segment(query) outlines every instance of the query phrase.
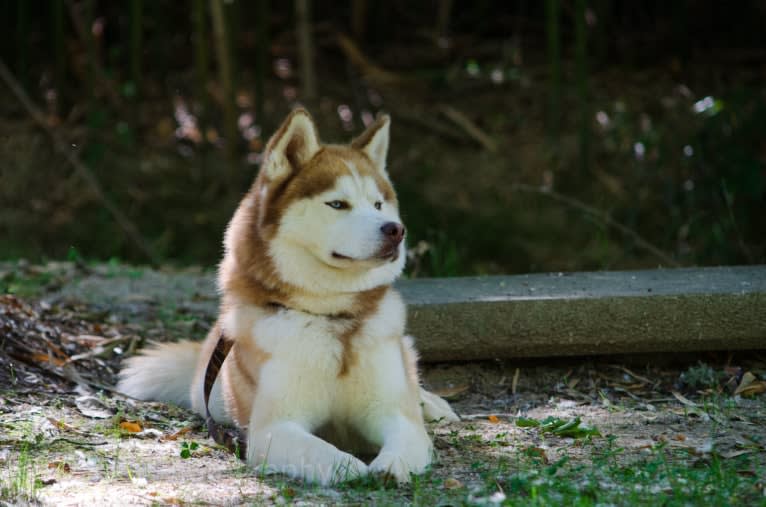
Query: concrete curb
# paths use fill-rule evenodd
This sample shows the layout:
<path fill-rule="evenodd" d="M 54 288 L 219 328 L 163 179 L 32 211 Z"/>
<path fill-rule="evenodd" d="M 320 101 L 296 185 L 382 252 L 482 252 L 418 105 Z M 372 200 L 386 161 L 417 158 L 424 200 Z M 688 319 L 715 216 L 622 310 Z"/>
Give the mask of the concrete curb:
<path fill-rule="evenodd" d="M 591 272 L 438 279 L 405 280 L 397 284 L 409 306 L 409 332 L 415 336 L 418 348 L 424 361 L 442 361 L 594 354 L 698 351 L 705 350 L 766 349 L 766 266 L 668 269 L 640 271 Z"/>

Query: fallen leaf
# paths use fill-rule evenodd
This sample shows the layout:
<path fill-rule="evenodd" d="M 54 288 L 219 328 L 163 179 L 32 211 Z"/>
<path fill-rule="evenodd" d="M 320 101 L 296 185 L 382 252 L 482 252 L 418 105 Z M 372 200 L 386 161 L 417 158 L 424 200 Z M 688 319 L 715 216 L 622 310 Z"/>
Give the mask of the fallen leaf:
<path fill-rule="evenodd" d="M 48 467 L 49 469 L 53 469 L 60 470 L 66 473 L 70 473 L 71 471 L 70 465 L 68 463 L 59 461 L 56 461 L 48 463 Z"/>
<path fill-rule="evenodd" d="M 500 419 L 495 415 L 489 415 L 488 418 L 489 422 L 493 424 L 496 424 L 500 422 Z"/>
<path fill-rule="evenodd" d="M 741 380 L 734 393 L 735 395 L 748 396 L 753 396 L 761 393 L 766 392 L 766 382 L 762 381 L 757 381 L 757 377 L 749 371 L 743 375 Z"/>
<path fill-rule="evenodd" d="M 56 366 L 60 366 L 64 365 L 67 361 L 45 354 L 39 353 L 35 353 L 31 355 L 32 359 L 38 362 L 46 362 L 54 364 Z"/>
<path fill-rule="evenodd" d="M 752 373 L 748 371 L 744 373 L 735 391 L 735 395 L 741 394 L 742 391 L 747 388 L 756 380 L 756 376 Z"/>
<path fill-rule="evenodd" d="M 745 397 L 752 396 L 766 392 L 766 382 L 762 381 L 757 381 L 759 382 L 754 382 L 749 385 L 738 393 L 734 393 Z"/>
<path fill-rule="evenodd" d="M 172 434 L 161 437 L 161 441 L 176 441 L 179 437 L 184 435 L 192 430 L 192 426 L 187 426 L 183 428 Z"/>
<path fill-rule="evenodd" d="M 443 485 L 445 489 L 450 489 L 448 490 L 463 488 L 464 484 L 460 481 L 454 478 L 448 478 L 444 481 Z"/>
<path fill-rule="evenodd" d="M 132 433 L 138 433 L 142 431 L 142 427 L 139 422 L 123 421 L 119 425 L 122 430 Z"/>
<path fill-rule="evenodd" d="M 75 398 L 75 403 L 79 411 L 84 415 L 91 418 L 104 419 L 112 417 L 113 415 L 112 411 L 102 402 L 98 398 L 87 395 L 86 395 Z"/>
<path fill-rule="evenodd" d="M 673 436 L 672 439 L 676 441 L 684 441 L 686 440 L 686 436 L 684 434 L 680 433 Z"/>

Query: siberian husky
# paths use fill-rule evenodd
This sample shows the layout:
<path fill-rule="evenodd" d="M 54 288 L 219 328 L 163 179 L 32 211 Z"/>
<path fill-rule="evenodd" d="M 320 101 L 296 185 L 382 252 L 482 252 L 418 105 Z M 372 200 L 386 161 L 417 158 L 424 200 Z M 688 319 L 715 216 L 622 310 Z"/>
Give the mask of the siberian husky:
<path fill-rule="evenodd" d="M 205 415 L 204 378 L 210 357 L 222 335 L 233 343 L 212 389 L 210 411 L 216 420 L 236 424 L 246 435 L 248 464 L 326 485 L 372 473 L 390 474 L 401 484 L 425 470 L 432 460 L 432 446 L 423 421 L 458 419 L 445 401 L 420 387 L 412 338 L 405 334 L 405 306 L 391 284 L 400 274 L 405 263 L 404 227 L 399 216 L 397 199 L 386 170 L 390 120 L 382 115 L 349 145 L 321 145 L 313 119 L 303 108 L 293 111 L 268 143 L 261 171 L 230 221 L 225 236 L 225 254 L 219 268 L 218 283 L 222 298 L 218 320 L 202 345 L 189 341 L 160 345 L 128 360 L 117 389 L 139 399 L 173 402 Z M 377 455 L 368 465 L 354 455 Z"/>

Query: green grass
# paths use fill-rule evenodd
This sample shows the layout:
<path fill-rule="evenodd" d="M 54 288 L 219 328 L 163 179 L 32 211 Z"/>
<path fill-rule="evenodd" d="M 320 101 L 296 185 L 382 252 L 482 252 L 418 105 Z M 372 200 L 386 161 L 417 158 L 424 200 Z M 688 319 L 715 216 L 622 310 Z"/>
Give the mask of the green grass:
<path fill-rule="evenodd" d="M 21 448 L 15 458 L 15 462 L 12 458 L 3 468 L 5 469 L 0 473 L 0 500 L 5 500 L 22 503 L 34 501 L 37 496 L 37 491 L 40 487 L 39 481 L 36 478 L 36 467 L 29 450 L 29 445 L 25 443 Z"/>
<path fill-rule="evenodd" d="M 552 463 L 546 463 L 542 457 L 527 455 L 514 465 L 504 460 L 494 465 L 478 465 L 484 487 L 470 494 L 464 499 L 467 504 L 495 503 L 501 505 L 537 506 L 548 505 L 586 506 L 597 505 L 663 505 L 667 506 L 698 505 L 766 505 L 766 484 L 762 481 L 766 474 L 766 468 L 753 457 L 746 455 L 727 460 L 714 455 L 694 456 L 685 451 L 674 451 L 661 445 L 650 449 L 647 456 L 627 461 L 619 459 L 623 449 L 609 445 L 606 450 L 593 454 L 591 463 L 576 462 L 565 456 Z"/>

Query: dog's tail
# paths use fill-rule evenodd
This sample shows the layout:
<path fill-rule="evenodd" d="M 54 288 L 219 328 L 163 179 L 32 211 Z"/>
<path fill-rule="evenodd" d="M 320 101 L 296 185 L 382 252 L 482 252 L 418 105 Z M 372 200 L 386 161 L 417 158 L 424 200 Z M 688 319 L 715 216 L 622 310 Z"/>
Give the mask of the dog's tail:
<path fill-rule="evenodd" d="M 152 400 L 172 403 L 187 408 L 191 408 L 191 387 L 201 348 L 201 343 L 189 341 L 182 341 L 175 343 L 164 343 L 145 350 L 142 355 L 129 358 L 119 374 L 118 391 L 141 400 Z"/>

